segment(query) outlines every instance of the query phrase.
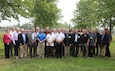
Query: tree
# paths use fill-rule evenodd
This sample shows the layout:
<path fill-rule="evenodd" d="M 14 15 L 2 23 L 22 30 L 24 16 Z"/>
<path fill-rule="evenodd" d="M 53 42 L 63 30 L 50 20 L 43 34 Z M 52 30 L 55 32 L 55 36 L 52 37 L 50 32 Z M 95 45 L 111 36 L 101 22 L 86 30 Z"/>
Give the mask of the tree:
<path fill-rule="evenodd" d="M 115 21 L 114 23 L 115 19 L 115 0 L 100 0 L 102 1 L 96 0 L 99 4 L 100 8 L 99 6 L 99 14 L 97 15 L 101 14 L 101 18 L 105 19 L 104 20 L 105 23 L 106 21 L 105 25 L 108 25 L 110 28 L 110 33 L 111 31 L 112 30 L 114 25 L 115 25 Z"/>
<path fill-rule="evenodd" d="M 13 17 L 14 19 L 18 20 L 19 19 L 19 15 L 25 17 L 26 17 L 30 16 L 30 11 L 32 8 L 31 7 L 32 1 L 30 0 L 0 0 L 0 21 L 3 20 L 8 20 Z"/>
<path fill-rule="evenodd" d="M 95 1 L 89 0 L 80 0 L 80 1 L 77 5 L 76 10 L 74 12 L 74 18 L 72 20 L 74 24 L 75 22 L 76 26 L 76 27 L 80 27 L 84 28 L 88 27 L 95 26 L 96 21 L 98 20 L 95 14 L 94 14 L 96 6 Z"/>
<path fill-rule="evenodd" d="M 35 0 L 34 3 L 34 7 L 33 14 L 32 12 L 34 19 L 35 17 L 35 21 L 34 25 L 36 26 L 37 25 L 44 28 L 44 27 L 48 26 L 51 27 L 57 24 L 57 22 L 60 18 L 61 17 L 60 13 L 60 9 L 57 8 L 57 0 Z"/>
<path fill-rule="evenodd" d="M 75 23 L 77 27 L 84 27 L 82 28 L 90 27 L 94 27 L 99 25 L 103 25 L 105 27 L 107 24 L 109 28 L 110 26 L 110 30 L 111 32 L 112 28 L 115 24 L 114 25 L 115 21 L 115 7 L 114 9 L 115 5 L 115 0 L 80 0 L 80 1 L 77 5 L 77 7 L 75 11 L 74 12 L 74 18 L 72 19 L 73 23 Z"/>

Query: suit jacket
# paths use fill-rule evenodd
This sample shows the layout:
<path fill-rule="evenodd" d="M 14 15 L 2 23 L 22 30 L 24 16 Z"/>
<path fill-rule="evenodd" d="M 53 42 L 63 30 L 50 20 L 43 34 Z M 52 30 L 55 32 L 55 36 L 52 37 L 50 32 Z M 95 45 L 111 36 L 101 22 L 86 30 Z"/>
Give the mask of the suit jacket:
<path fill-rule="evenodd" d="M 64 41 L 63 41 L 65 45 L 66 46 L 70 46 L 68 45 L 73 43 L 73 38 L 72 34 L 68 34 L 70 33 L 66 34 L 68 33 L 63 34 L 65 35 Z M 67 37 L 67 35 L 68 35 L 68 36 Z"/>
<path fill-rule="evenodd" d="M 96 32 L 97 38 L 97 44 L 101 44 L 101 36 L 99 32 Z"/>
<path fill-rule="evenodd" d="M 18 36 L 18 41 L 20 45 L 21 42 L 23 46 L 24 44 L 24 40 L 22 36 L 22 34 L 21 32 Z M 28 37 L 26 33 L 25 32 L 26 38 L 26 43 L 28 43 Z"/>
<path fill-rule="evenodd" d="M 103 38 L 103 41 L 102 39 L 101 41 L 101 45 L 103 46 L 108 44 L 109 43 L 109 39 L 107 34 L 105 34 Z M 102 38 L 102 36 L 101 34 L 101 40 Z"/>
<path fill-rule="evenodd" d="M 83 43 L 81 41 L 81 36 L 82 35 L 78 34 L 77 41 L 78 45 L 79 44 Z M 75 33 L 74 35 L 74 40 L 73 38 L 75 44 Z"/>
<path fill-rule="evenodd" d="M 33 41 L 36 46 L 37 44 L 37 33 L 34 32 L 34 41 L 32 38 L 32 33 L 29 33 L 28 36 L 28 42 L 30 46 L 32 43 Z"/>

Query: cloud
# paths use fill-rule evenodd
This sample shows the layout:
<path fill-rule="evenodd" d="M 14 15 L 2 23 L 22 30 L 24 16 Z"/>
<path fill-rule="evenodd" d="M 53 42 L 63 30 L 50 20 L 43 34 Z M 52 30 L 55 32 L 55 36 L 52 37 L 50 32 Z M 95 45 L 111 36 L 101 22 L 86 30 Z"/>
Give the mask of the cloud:
<path fill-rule="evenodd" d="M 69 20 L 73 18 L 73 12 L 76 8 L 76 3 L 80 0 L 57 0 L 59 1 L 58 6 L 62 11 L 62 15 L 64 16 L 62 19 L 63 21 L 69 23 L 71 21 Z"/>

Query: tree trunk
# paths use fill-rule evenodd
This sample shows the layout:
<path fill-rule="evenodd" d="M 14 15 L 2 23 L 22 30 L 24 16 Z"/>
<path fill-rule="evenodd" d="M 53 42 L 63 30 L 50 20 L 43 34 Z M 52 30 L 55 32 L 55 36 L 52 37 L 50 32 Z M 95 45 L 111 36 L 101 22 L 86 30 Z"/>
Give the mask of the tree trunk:
<path fill-rule="evenodd" d="M 110 16 L 110 25 L 109 23 L 110 30 L 110 34 L 112 30 L 112 20 Z"/>

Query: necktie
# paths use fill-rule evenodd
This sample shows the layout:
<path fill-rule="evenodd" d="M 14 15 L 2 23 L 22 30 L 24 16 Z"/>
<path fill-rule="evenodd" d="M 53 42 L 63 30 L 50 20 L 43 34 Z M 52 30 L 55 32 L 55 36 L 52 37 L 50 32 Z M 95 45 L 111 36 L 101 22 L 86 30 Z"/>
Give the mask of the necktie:
<path fill-rule="evenodd" d="M 103 41 L 104 35 L 103 33 L 101 40 L 102 41 Z"/>

